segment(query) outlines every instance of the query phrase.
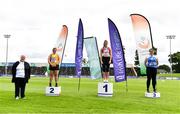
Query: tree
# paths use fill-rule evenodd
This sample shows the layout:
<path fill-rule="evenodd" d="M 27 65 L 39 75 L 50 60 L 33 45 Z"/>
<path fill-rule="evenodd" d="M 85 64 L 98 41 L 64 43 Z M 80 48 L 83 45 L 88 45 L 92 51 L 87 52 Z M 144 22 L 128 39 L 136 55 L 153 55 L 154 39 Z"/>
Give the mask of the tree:
<path fill-rule="evenodd" d="M 135 58 L 134 65 L 136 66 L 140 66 L 139 59 L 138 51 L 136 49 L 135 54 Z M 140 67 L 136 67 L 135 69 L 137 73 L 138 77 L 139 76 L 141 75 L 140 71 Z"/>
<path fill-rule="evenodd" d="M 180 73 L 180 52 L 175 52 L 177 53 L 174 53 L 171 55 L 172 59 L 172 66 L 173 72 L 178 73 Z M 169 56 L 169 59 L 168 59 L 170 63 L 170 56 L 169 54 L 168 58 Z"/>
<path fill-rule="evenodd" d="M 167 65 L 163 64 L 164 65 L 161 65 L 157 68 L 159 69 L 167 71 L 165 72 L 170 72 L 170 67 Z"/>
<path fill-rule="evenodd" d="M 139 57 L 137 49 L 135 52 L 135 61 L 134 62 L 135 66 L 139 66 Z"/>

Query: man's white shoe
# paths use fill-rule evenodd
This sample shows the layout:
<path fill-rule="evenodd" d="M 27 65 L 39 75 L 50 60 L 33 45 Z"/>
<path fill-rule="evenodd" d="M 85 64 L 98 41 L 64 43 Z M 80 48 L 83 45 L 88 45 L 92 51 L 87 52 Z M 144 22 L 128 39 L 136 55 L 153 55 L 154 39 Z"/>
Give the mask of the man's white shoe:
<path fill-rule="evenodd" d="M 21 98 L 24 100 L 27 98 L 25 97 Z"/>
<path fill-rule="evenodd" d="M 16 100 L 20 99 L 18 98 L 20 97 L 16 97 Z"/>

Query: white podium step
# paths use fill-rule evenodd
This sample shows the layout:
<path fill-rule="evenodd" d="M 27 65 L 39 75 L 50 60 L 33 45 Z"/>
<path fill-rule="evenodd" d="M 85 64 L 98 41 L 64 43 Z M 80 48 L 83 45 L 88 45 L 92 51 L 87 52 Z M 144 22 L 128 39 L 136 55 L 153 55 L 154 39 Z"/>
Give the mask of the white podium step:
<path fill-rule="evenodd" d="M 46 96 L 59 96 L 61 92 L 61 86 L 57 87 L 46 87 L 46 92 L 45 90 Z"/>
<path fill-rule="evenodd" d="M 160 93 L 159 92 L 155 93 L 151 93 L 145 92 L 145 97 L 154 98 L 160 98 Z"/>
<path fill-rule="evenodd" d="M 113 83 L 98 83 L 98 96 L 108 97 L 112 97 L 113 95 Z"/>

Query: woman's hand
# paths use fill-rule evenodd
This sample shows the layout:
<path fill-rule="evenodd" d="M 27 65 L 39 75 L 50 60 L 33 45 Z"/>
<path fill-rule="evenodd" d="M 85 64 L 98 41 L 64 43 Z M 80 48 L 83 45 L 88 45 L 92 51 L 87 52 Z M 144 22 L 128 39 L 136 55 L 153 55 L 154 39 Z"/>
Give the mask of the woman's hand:
<path fill-rule="evenodd" d="M 111 60 L 110 59 L 109 64 L 111 64 Z"/>
<path fill-rule="evenodd" d="M 54 67 L 56 66 L 56 63 L 50 63 L 51 66 Z"/>
<path fill-rule="evenodd" d="M 59 65 L 59 62 L 55 62 L 56 65 Z"/>
<path fill-rule="evenodd" d="M 101 59 L 101 64 L 103 64 L 103 61 Z"/>

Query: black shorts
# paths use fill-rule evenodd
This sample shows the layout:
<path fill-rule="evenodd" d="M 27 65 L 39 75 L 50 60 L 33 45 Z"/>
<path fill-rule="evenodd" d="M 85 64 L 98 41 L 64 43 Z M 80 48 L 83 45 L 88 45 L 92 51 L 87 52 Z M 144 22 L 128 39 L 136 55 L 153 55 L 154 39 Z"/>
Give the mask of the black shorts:
<path fill-rule="evenodd" d="M 49 65 L 49 70 L 54 70 L 52 71 L 56 70 L 59 70 L 59 65 L 53 66 Z"/>
<path fill-rule="evenodd" d="M 110 57 L 102 57 L 102 63 L 103 61 L 102 67 L 102 71 L 105 72 L 109 72 L 109 66 L 110 68 L 109 60 L 110 62 Z"/>

